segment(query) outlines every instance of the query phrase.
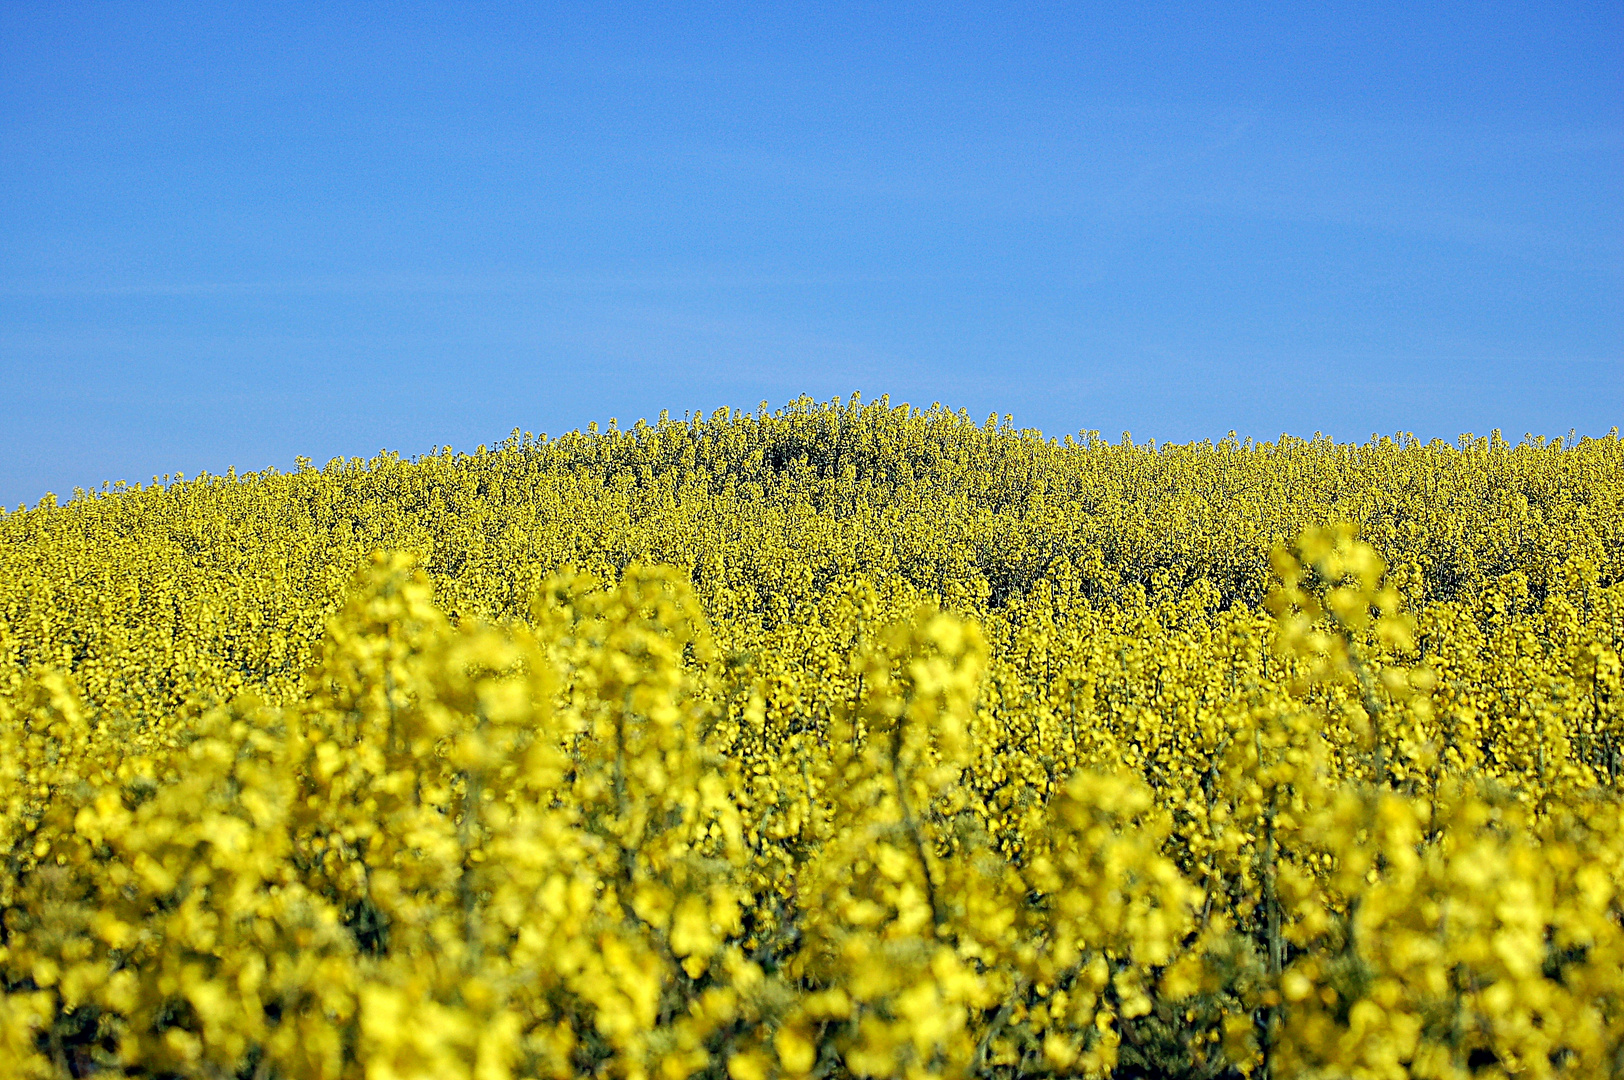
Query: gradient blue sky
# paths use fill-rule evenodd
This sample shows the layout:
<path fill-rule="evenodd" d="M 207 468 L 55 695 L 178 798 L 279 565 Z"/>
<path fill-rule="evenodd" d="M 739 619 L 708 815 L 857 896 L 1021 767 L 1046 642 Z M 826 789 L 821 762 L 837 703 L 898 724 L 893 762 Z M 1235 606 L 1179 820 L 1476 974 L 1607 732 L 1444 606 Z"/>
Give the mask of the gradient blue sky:
<path fill-rule="evenodd" d="M 495 442 L 515 427 L 554 434 L 589 422 L 851 393 L 1005 413 L 1054 435 L 1088 429 L 1168 440 L 1323 431 L 1346 440 L 1393 432 L 1601 433 L 1624 420 L 1624 4 L 809 5 L 797 14 L 780 5 L 44 4 L 0 2 L 0 497 L 8 505 L 109 480 L 291 465 L 293 460 Z"/>

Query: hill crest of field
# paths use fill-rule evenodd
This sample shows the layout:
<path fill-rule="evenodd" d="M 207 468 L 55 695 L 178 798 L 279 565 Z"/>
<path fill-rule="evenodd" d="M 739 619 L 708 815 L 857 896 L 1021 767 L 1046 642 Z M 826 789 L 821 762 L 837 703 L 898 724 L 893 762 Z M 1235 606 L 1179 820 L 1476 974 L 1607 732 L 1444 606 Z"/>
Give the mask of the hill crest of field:
<path fill-rule="evenodd" d="M 1267 551 L 1309 525 L 1348 520 L 1396 567 L 1397 584 L 1412 607 L 1459 596 L 1513 574 L 1536 603 L 1578 562 L 1603 585 L 1624 577 L 1624 445 L 1615 437 L 1562 443 L 1463 437 L 1457 444 L 1380 438 L 1359 446 L 1320 439 L 1183 445 L 1108 443 L 1092 435 L 1060 441 L 943 409 L 917 410 L 878 402 L 798 402 L 773 414 L 728 412 L 538 440 L 519 433 L 490 451 L 331 461 L 323 468 L 197 478 L 91 495 L 0 517 L 0 670 L 50 666 L 81 672 L 93 698 L 98 681 L 162 680 L 162 664 L 117 674 L 116 653 L 217 662 L 220 671 L 187 670 L 188 685 L 162 689 L 172 703 L 189 693 L 217 701 L 244 685 L 290 690 L 353 572 L 374 549 L 415 554 L 448 611 L 485 618 L 521 617 L 541 579 L 567 565 L 612 579 L 633 563 L 683 568 L 715 621 L 783 617 L 839 579 L 860 576 L 984 619 L 1041 582 L 1062 579 L 1093 606 L 1108 607 L 1173 590 L 1214 589 L 1218 605 L 1260 603 L 1269 585 Z"/>

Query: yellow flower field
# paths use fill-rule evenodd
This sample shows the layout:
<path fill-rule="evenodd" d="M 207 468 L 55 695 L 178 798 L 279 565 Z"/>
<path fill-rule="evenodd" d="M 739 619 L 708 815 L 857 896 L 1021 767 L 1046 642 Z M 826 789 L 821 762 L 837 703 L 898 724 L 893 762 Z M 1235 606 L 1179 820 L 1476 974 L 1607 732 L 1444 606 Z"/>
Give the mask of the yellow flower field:
<path fill-rule="evenodd" d="M 1225 442 L 1182 446 L 1045 438 L 996 420 L 853 399 L 536 439 L 520 433 L 496 448 L 119 487 L 0 516 L 0 1075 L 284 1078 L 731 1077 L 1624 1077 L 1624 446 L 1618 438 Z"/>

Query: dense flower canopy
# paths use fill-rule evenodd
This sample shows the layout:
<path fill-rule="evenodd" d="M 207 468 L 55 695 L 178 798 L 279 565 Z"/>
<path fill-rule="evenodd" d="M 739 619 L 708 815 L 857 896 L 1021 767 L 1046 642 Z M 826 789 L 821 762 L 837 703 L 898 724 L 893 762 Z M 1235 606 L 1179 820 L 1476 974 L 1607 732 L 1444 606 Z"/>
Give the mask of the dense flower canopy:
<path fill-rule="evenodd" d="M 1608 439 L 1277 441 L 1163 446 L 1068 439 L 856 399 L 506 442 L 497 448 L 119 487 L 0 517 L 0 1057 L 16 1076 L 503 1078 L 1043 1076 L 1314 1077 L 1624 1076 L 1624 444 Z"/>

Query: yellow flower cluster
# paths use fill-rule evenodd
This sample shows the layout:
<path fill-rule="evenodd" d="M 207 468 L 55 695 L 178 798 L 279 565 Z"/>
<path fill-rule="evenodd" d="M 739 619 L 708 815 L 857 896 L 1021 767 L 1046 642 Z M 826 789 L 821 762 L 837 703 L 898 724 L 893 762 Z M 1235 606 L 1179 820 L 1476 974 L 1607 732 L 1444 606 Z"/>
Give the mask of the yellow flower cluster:
<path fill-rule="evenodd" d="M 117 487 L 0 516 L 0 1075 L 475 1080 L 593 1075 L 633 1080 L 1079 1076 L 1333 1078 L 1624 1077 L 1624 444 L 1609 438 L 1224 442 L 1176 446 L 1044 437 L 997 421 L 855 399 L 508 441 L 495 448 Z"/>

